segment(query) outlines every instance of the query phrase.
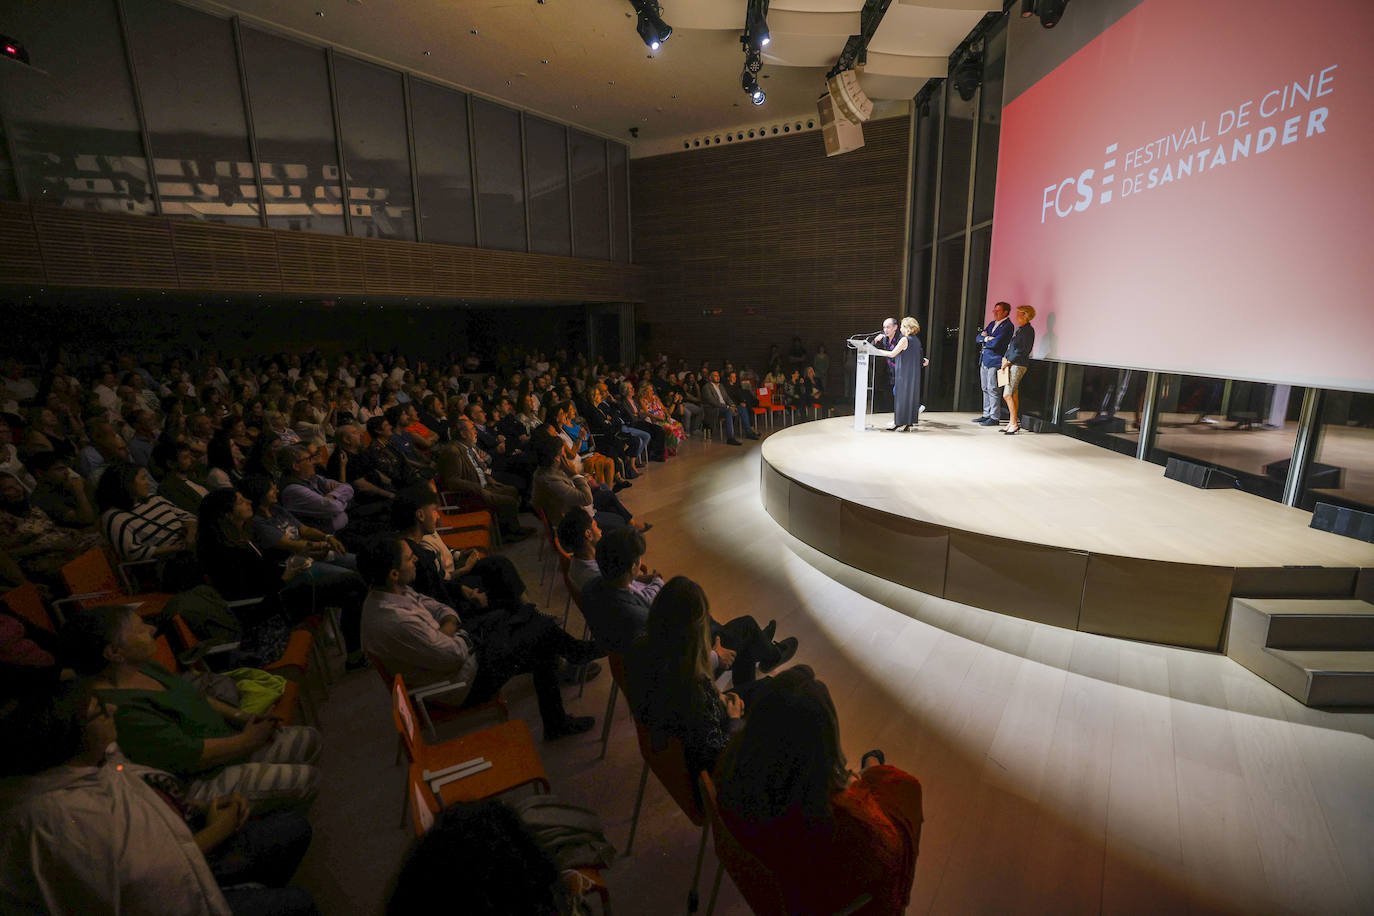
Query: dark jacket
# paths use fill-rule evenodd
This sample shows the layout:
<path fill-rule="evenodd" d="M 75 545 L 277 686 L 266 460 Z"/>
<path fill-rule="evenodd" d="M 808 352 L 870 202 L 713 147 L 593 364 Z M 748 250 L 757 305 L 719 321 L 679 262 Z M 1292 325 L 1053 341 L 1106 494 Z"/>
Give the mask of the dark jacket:
<path fill-rule="evenodd" d="M 1005 354 L 1005 358 L 1011 365 L 1029 366 L 1035 339 L 1035 331 L 1032 325 L 1028 323 L 1015 330 Z"/>

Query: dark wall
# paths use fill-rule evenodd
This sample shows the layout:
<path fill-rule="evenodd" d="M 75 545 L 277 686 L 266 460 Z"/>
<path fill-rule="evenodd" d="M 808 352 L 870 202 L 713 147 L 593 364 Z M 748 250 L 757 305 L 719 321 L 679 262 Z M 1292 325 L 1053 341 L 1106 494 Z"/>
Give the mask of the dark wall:
<path fill-rule="evenodd" d="M 773 341 L 785 351 L 793 334 L 801 335 L 809 352 L 823 341 L 832 359 L 831 382 L 838 381 L 846 336 L 879 326 L 884 316 L 900 314 L 905 209 L 908 178 L 909 120 L 903 117 L 865 124 L 865 148 L 827 159 L 820 131 L 701 151 L 682 152 L 631 162 L 634 261 L 649 270 L 647 302 L 638 308 L 642 348 L 675 356 L 762 364 Z"/>

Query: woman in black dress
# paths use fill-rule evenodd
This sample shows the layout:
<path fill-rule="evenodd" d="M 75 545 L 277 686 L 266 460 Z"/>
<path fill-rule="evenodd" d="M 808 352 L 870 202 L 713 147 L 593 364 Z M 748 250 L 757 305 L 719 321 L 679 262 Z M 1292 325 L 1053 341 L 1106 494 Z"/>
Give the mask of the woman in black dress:
<path fill-rule="evenodd" d="M 895 405 L 893 425 L 888 429 L 903 431 L 915 427 L 919 419 L 921 370 L 924 364 L 922 346 L 916 335 L 919 331 L 919 324 L 914 318 L 907 316 L 901 320 L 900 328 L 902 336 L 890 353 L 885 355 L 891 360 L 894 372 L 894 385 Z"/>

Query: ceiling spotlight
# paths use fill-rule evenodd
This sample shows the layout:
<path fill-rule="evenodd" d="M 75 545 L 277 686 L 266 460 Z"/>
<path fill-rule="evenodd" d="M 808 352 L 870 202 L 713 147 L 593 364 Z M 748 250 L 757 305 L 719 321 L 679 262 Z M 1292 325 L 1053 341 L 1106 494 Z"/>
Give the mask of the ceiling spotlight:
<path fill-rule="evenodd" d="M 630 0 L 638 15 L 636 29 L 640 37 L 651 51 L 658 51 L 663 43 L 671 36 L 672 28 L 662 20 L 660 5 L 654 0 Z"/>
<path fill-rule="evenodd" d="M 981 82 L 982 72 L 982 53 L 971 49 L 964 53 L 958 64 L 951 71 L 950 78 L 961 99 L 965 101 L 972 100 Z"/>
<path fill-rule="evenodd" d="M 746 68 L 741 75 L 741 85 L 743 89 L 749 96 L 754 105 L 762 105 L 766 99 L 766 95 L 759 85 L 757 80 L 753 72 Z"/>
<path fill-rule="evenodd" d="M 749 0 L 746 16 L 746 34 L 752 47 L 756 49 L 761 49 L 770 43 L 770 37 L 766 21 L 766 16 L 769 0 Z"/>

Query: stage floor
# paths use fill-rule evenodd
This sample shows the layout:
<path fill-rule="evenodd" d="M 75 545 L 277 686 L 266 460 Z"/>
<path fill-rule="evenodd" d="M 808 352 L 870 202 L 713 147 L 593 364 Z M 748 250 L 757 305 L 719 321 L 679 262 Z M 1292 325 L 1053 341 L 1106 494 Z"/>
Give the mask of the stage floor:
<path fill-rule="evenodd" d="M 891 414 L 872 417 L 874 427 L 860 434 L 846 417 L 799 424 L 768 437 L 763 446 L 762 493 L 765 509 L 791 534 L 847 564 L 922 591 L 994 611 L 1014 605 L 1016 616 L 1091 632 L 1217 651 L 1232 595 L 1351 593 L 1360 570 L 1374 568 L 1374 545 L 1309 528 L 1310 513 L 1236 490 L 1203 490 L 1164 478 L 1163 468 L 1064 435 L 1023 433 L 1013 437 L 971 424 L 972 413 L 926 413 L 919 432 L 887 432 Z"/>

